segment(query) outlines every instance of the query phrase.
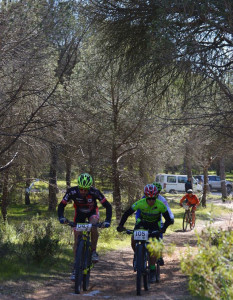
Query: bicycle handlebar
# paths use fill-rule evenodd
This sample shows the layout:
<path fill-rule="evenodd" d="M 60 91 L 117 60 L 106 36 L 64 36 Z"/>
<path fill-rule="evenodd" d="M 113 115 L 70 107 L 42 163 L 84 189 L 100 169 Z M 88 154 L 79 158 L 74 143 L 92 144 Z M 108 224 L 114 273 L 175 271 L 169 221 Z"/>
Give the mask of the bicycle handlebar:
<path fill-rule="evenodd" d="M 68 226 L 75 228 L 78 223 L 76 223 L 72 221 L 66 220 L 68 221 L 64 224 L 70 225 Z M 104 222 L 96 223 L 98 224 L 93 224 L 86 222 L 83 224 L 90 224 L 94 227 L 96 227 L 101 228 Z"/>
<path fill-rule="evenodd" d="M 195 204 L 188 205 L 185 203 L 186 204 L 182 204 L 182 206 L 184 209 L 188 209 L 191 208 L 195 206 Z"/>
<path fill-rule="evenodd" d="M 163 233 L 159 230 L 155 230 L 155 231 L 148 230 L 148 236 L 151 237 L 157 237 L 161 235 L 159 234 Z M 122 232 L 125 232 L 127 234 L 133 234 L 135 230 L 129 229 L 124 228 L 126 229 Z"/>

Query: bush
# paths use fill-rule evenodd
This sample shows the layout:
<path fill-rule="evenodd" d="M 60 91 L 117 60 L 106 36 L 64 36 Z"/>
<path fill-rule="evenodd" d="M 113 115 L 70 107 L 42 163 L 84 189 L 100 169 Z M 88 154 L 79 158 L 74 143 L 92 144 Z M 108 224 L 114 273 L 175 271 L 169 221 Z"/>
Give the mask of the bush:
<path fill-rule="evenodd" d="M 33 252 L 32 257 L 35 261 L 39 263 L 43 261 L 44 260 L 50 260 L 56 253 L 59 248 L 58 244 L 59 240 L 58 239 L 53 237 L 53 229 L 51 219 L 46 225 L 44 233 L 39 235 L 40 234 L 35 235 L 32 245 Z"/>
<path fill-rule="evenodd" d="M 208 227 L 206 231 L 202 235 L 198 237 L 198 245 L 197 254 L 193 253 L 193 248 L 189 247 L 186 254 L 181 261 L 181 270 L 189 276 L 189 287 L 192 293 L 204 297 L 217 300 L 233 299 L 233 285 L 232 287 L 233 279 L 233 231 L 230 230 L 226 231 L 221 230 L 217 231 Z"/>
<path fill-rule="evenodd" d="M 9 257 L 13 255 L 17 257 L 22 262 L 29 264 L 32 260 L 37 263 L 40 263 L 45 260 L 50 260 L 57 252 L 59 248 L 58 241 L 59 243 L 58 235 L 54 227 L 52 219 L 42 221 L 37 218 L 33 218 L 29 223 L 28 221 L 24 222 L 19 226 L 9 225 L 10 224 L 1 225 L 0 230 L 0 256 L 1 260 L 5 255 Z"/>

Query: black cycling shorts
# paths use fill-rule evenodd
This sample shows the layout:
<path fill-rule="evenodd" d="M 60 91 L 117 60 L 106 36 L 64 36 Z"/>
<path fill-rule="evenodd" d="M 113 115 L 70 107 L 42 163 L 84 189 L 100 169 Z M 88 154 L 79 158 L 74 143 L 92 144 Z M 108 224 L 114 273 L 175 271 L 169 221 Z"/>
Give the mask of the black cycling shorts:
<path fill-rule="evenodd" d="M 145 229 L 153 231 L 158 230 L 160 229 L 157 223 L 155 222 L 149 222 L 141 220 L 138 224 L 135 225 L 134 230 L 137 229 Z"/>
<path fill-rule="evenodd" d="M 90 217 L 95 216 L 99 221 L 99 213 L 98 206 L 96 209 L 88 213 L 78 212 L 77 211 L 74 217 L 74 222 L 77 223 L 86 223 L 84 222 L 89 221 Z"/>

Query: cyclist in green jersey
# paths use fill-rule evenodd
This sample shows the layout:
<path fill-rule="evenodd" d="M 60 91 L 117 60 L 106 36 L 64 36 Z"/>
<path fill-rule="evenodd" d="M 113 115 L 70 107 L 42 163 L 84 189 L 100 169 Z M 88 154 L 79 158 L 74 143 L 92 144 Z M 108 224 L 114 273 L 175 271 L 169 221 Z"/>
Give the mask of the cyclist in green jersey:
<path fill-rule="evenodd" d="M 141 213 L 140 217 L 141 221 L 136 224 L 134 229 L 138 229 L 140 228 L 147 229 L 153 231 L 158 230 L 162 233 L 166 233 L 165 232 L 168 226 L 174 223 L 174 220 L 170 217 L 169 213 L 165 204 L 157 198 L 158 194 L 158 189 L 153 184 L 149 184 L 145 186 L 144 191 L 145 198 L 143 198 L 133 204 L 130 208 L 125 211 L 117 228 L 117 232 L 121 232 L 125 230 L 124 225 L 128 218 L 132 214 L 140 208 Z M 150 257 L 150 282 L 156 282 L 155 267 L 156 257 Z M 161 229 L 161 213 L 166 221 Z M 135 251 L 135 242 L 132 235 L 132 240 L 131 245 L 133 250 Z"/>

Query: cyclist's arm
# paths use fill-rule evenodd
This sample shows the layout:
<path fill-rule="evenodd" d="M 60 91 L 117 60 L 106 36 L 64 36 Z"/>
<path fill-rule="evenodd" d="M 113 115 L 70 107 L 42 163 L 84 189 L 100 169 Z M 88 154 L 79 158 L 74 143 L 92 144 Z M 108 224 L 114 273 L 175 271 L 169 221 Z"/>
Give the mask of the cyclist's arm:
<path fill-rule="evenodd" d="M 163 213 L 162 214 L 165 219 L 165 222 L 162 229 L 165 234 L 165 232 L 168 226 L 172 225 L 173 223 L 174 225 L 174 219 L 171 218 L 168 211 L 167 211 Z"/>
<path fill-rule="evenodd" d="M 133 208 L 131 207 L 127 210 L 126 210 L 121 219 L 120 224 L 119 222 L 119 227 L 123 227 L 129 216 L 133 214 L 135 210 L 131 209 Z"/>
<path fill-rule="evenodd" d="M 76 191 L 75 188 L 72 188 L 68 189 L 59 205 L 58 206 L 58 218 L 61 219 L 59 218 L 64 218 L 64 209 L 68 203 L 68 202 L 72 201 L 72 193 L 73 195 Z"/>
<path fill-rule="evenodd" d="M 58 218 L 61 219 L 59 218 L 64 218 L 64 209 L 67 204 L 68 203 L 66 203 L 63 201 L 62 200 L 58 206 Z"/>
<path fill-rule="evenodd" d="M 104 199 L 100 201 L 102 205 L 106 210 L 106 217 L 105 221 L 111 223 L 112 213 L 112 206 L 106 199 L 105 197 Z"/>
<path fill-rule="evenodd" d="M 181 205 L 186 198 L 186 195 L 185 195 L 180 199 L 180 203 Z"/>

